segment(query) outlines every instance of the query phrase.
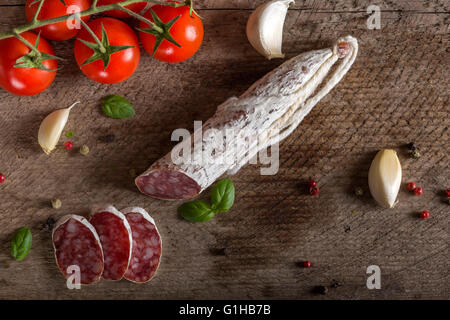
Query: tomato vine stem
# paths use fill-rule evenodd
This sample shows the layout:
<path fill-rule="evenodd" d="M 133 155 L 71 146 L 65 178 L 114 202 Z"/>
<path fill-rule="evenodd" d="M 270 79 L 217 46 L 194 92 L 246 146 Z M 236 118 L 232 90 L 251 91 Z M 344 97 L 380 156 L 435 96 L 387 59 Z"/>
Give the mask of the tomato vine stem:
<path fill-rule="evenodd" d="M 106 51 L 106 49 L 100 40 L 97 36 L 87 24 L 77 15 L 76 17 L 77 19 L 83 26 L 86 30 L 93 38 L 99 47 L 99 50 L 103 53 L 107 52 Z"/>
<path fill-rule="evenodd" d="M 38 21 L 38 17 L 43 5 L 45 1 L 46 0 L 41 0 L 37 9 L 32 19 L 32 22 L 35 23 Z"/>
<path fill-rule="evenodd" d="M 151 21 L 147 19 L 141 15 L 130 10 L 126 8 L 122 5 L 121 4 L 117 4 L 117 9 L 125 12 L 139 20 L 144 22 L 151 26 L 151 28 L 157 31 L 158 32 L 163 33 L 164 31 L 164 30 Z"/>
<path fill-rule="evenodd" d="M 39 6 L 34 18 L 28 23 L 17 27 L 12 30 L 5 32 L 0 33 L 0 40 L 12 37 L 16 37 L 23 42 L 23 40 L 18 35 L 24 32 L 28 31 L 51 24 L 65 21 L 69 19 L 74 19 L 74 14 L 70 14 L 63 16 L 48 19 L 38 20 L 37 17 L 42 6 L 45 0 L 41 0 Z M 83 17 L 100 13 L 111 10 L 118 9 L 118 4 L 123 10 L 123 7 L 132 4 L 140 2 L 145 2 L 169 6 L 175 7 L 179 6 L 179 2 L 168 3 L 155 0 L 126 0 L 113 4 L 97 6 L 97 1 L 94 0 L 92 6 L 88 9 L 80 12 L 76 14 L 80 17 Z"/>
<path fill-rule="evenodd" d="M 22 42 L 29 48 L 36 53 L 37 56 L 40 56 L 41 54 L 39 50 L 33 45 L 18 33 L 15 33 L 14 36 L 19 40 Z"/>

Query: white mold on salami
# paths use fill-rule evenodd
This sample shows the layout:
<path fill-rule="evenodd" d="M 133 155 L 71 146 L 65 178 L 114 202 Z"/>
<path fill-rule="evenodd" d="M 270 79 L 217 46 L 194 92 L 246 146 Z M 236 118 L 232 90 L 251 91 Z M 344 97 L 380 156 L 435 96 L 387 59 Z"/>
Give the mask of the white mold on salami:
<path fill-rule="evenodd" d="M 123 278 L 130 262 L 132 249 L 132 232 L 129 224 L 125 216 L 112 205 L 107 205 L 103 206 L 98 206 L 93 209 L 91 214 L 90 221 L 98 233 L 103 250 L 104 258 L 104 269 L 102 277 L 106 280 L 110 280 L 117 281 Z"/>
<path fill-rule="evenodd" d="M 183 140 L 173 150 L 190 150 L 190 154 L 181 157 L 189 160 L 174 163 L 172 152 L 153 164 L 149 169 L 135 179 L 136 185 L 142 193 L 157 198 L 171 200 L 186 200 L 196 196 L 224 174 L 234 174 L 260 151 L 283 140 L 295 130 L 301 121 L 324 96 L 339 82 L 351 67 L 356 58 L 358 50 L 357 40 L 349 35 L 338 40 L 332 48 L 307 52 L 290 59 L 255 83 L 238 98 L 232 97 L 219 106 L 215 114 L 201 128 L 202 132 L 213 129 L 225 137 L 222 144 L 216 148 L 217 141 L 204 136 L 199 141 L 200 147 L 190 148 L 198 132 L 192 133 L 191 139 Z M 199 163 L 191 159 L 205 159 L 205 150 L 214 150 L 210 154 L 206 153 L 207 160 Z M 258 142 L 247 145 L 240 142 L 247 139 Z M 236 159 L 232 162 L 219 160 L 219 159 Z"/>
<path fill-rule="evenodd" d="M 66 215 L 58 220 L 53 229 L 52 233 L 52 237 L 55 254 L 55 259 L 60 270 L 66 279 L 71 275 L 67 273 L 67 268 L 74 265 L 80 267 L 81 284 L 91 284 L 99 281 L 103 272 L 104 266 L 104 261 L 103 252 L 99 237 L 95 229 L 86 218 L 76 215 Z"/>
<path fill-rule="evenodd" d="M 130 207 L 122 210 L 128 221 L 131 227 L 133 243 L 133 247 L 130 264 L 129 264 L 127 272 L 125 274 L 125 278 L 130 281 L 137 283 L 144 283 L 150 281 L 155 275 L 159 266 L 162 252 L 162 241 L 154 220 L 145 209 L 138 207 Z"/>

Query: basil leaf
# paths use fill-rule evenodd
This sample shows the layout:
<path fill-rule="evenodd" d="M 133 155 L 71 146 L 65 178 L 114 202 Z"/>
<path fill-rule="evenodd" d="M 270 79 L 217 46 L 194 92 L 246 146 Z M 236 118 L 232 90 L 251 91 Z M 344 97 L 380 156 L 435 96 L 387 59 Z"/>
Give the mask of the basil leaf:
<path fill-rule="evenodd" d="M 117 95 L 108 95 L 103 98 L 101 107 L 105 115 L 111 118 L 117 119 L 121 119 L 133 117 L 135 115 L 135 111 L 132 105 L 129 101 L 122 97 Z"/>
<path fill-rule="evenodd" d="M 189 202 L 185 203 L 178 208 L 178 212 L 187 220 L 193 222 L 204 222 L 208 221 L 213 218 L 215 214 L 211 209 L 210 205 L 203 201 L 196 200 L 196 201 Z"/>
<path fill-rule="evenodd" d="M 67 133 L 66 131 L 66 135 L 65 133 L 66 137 L 70 137 L 69 138 L 74 136 L 74 132 L 72 131 L 68 131 Z"/>
<path fill-rule="evenodd" d="M 30 229 L 27 227 L 23 227 L 17 230 L 12 240 L 11 245 L 11 253 L 12 257 L 19 261 L 23 260 L 28 254 L 31 248 L 32 244 L 32 235 Z"/>
<path fill-rule="evenodd" d="M 225 212 L 229 210 L 233 206 L 235 197 L 235 189 L 232 181 L 228 177 L 218 182 L 214 187 L 211 193 L 211 201 L 215 212 Z"/>

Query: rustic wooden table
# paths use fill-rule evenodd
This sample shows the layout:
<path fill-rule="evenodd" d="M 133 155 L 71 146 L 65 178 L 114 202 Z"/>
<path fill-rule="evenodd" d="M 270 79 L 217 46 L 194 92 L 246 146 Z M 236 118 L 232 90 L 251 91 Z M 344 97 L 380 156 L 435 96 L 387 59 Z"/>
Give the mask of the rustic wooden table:
<path fill-rule="evenodd" d="M 258 166 L 248 165 L 232 178 L 236 187 L 236 203 L 231 211 L 203 224 L 192 224 L 180 219 L 176 212 L 179 202 L 166 202 L 147 198 L 138 192 L 129 173 L 130 168 L 140 172 L 171 149 L 170 134 L 176 128 L 193 128 L 193 120 L 206 120 L 214 113 L 216 106 L 232 95 L 239 95 L 256 80 L 280 64 L 282 60 L 266 61 L 253 50 L 246 39 L 245 24 L 251 12 L 262 0 L 198 0 L 197 4 L 206 28 L 204 44 L 198 54 L 187 62 L 173 65 L 159 62 L 144 53 L 135 76 L 120 84 L 111 86 L 96 84 L 82 75 L 73 59 L 73 41 L 53 44 L 57 53 L 66 59 L 53 85 L 42 94 L 30 98 L 16 97 L 0 89 L 0 169 L 8 178 L 0 187 L 0 299 L 160 299 L 173 298 L 300 299 L 321 298 L 344 299 L 450 299 L 449 256 L 449 209 L 443 190 L 450 187 L 449 160 L 449 1 L 375 1 L 381 8 L 381 30 L 369 30 L 366 25 L 368 7 L 373 1 L 330 1 L 298 0 L 288 13 L 284 37 L 284 49 L 288 58 L 305 51 L 329 46 L 338 37 L 349 33 L 359 39 L 360 53 L 353 67 L 340 84 L 317 105 L 293 134 L 280 145 L 281 167 L 276 176 L 260 176 Z M 156 220 L 163 237 L 163 258 L 157 277 L 148 284 L 136 285 L 126 281 L 101 283 L 77 290 L 68 290 L 55 264 L 50 233 L 41 229 L 48 216 L 56 218 L 66 214 L 87 214 L 92 204 L 107 202 L 122 208 L 134 204 L 146 208 Z M 375 204 L 368 191 L 367 172 L 374 154 L 381 148 L 397 149 L 403 168 L 403 183 L 396 209 L 385 210 Z M 92 151 L 86 158 L 75 150 L 68 152 L 60 148 L 49 157 L 38 146 L 36 137 L 40 121 L 52 110 L 68 106 L 78 100 L 84 102 L 73 110 L 66 129 L 75 131 L 74 145 L 89 145 Z M 138 114 L 131 120 L 113 120 L 101 115 L 99 98 L 112 93 L 126 96 L 134 105 Z M 9 257 L 10 240 L 15 230 L 26 225 L 33 231 L 33 248 L 25 261 L 17 262 Z M 0 6 L 0 29 L 6 30 L 24 22 L 24 0 L 2 0 Z M 366 267 L 377 264 L 381 269 L 381 290 L 366 289 Z M 313 197 L 306 194 L 304 184 L 310 176 L 319 180 L 320 196 Z M 405 184 L 412 179 L 425 189 L 422 197 L 414 197 L 406 191 Z M 411 141 L 421 147 L 422 158 L 416 160 L 409 158 L 404 145 Z M 341 284 L 321 297 L 310 292 L 315 285 L 330 285 L 335 280 Z M 50 198 L 62 199 L 62 209 L 51 209 Z M 116 134 L 116 142 L 107 144 L 100 139 L 107 134 Z M 363 197 L 356 197 L 351 190 L 359 185 L 366 191 Z M 425 209 L 432 213 L 428 220 L 417 219 L 418 213 Z M 310 269 L 299 268 L 296 263 L 305 260 L 313 262 Z"/>

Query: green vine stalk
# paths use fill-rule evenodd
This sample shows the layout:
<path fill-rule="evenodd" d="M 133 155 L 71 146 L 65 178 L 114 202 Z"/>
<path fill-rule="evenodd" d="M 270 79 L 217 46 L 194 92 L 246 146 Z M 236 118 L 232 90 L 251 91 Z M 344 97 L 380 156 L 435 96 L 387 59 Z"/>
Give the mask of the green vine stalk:
<path fill-rule="evenodd" d="M 153 28 L 158 27 L 152 22 L 140 15 L 125 8 L 128 5 L 140 2 L 146 2 L 174 7 L 178 7 L 187 5 L 192 7 L 192 1 L 190 0 L 173 3 L 168 3 L 155 0 L 125 0 L 114 4 L 99 6 L 97 6 L 97 0 L 94 0 L 91 8 L 78 13 L 70 14 L 54 18 L 42 20 L 38 20 L 38 16 L 45 0 L 41 0 L 33 19 L 28 23 L 17 27 L 7 32 L 0 33 L 0 40 L 12 37 L 15 37 L 26 44 L 32 50 L 39 54 L 38 50 L 19 35 L 22 33 L 28 31 L 54 23 L 61 22 L 67 20 L 96 14 L 111 10 L 119 10 L 124 11 L 130 14 L 134 17 L 149 24 Z"/>

